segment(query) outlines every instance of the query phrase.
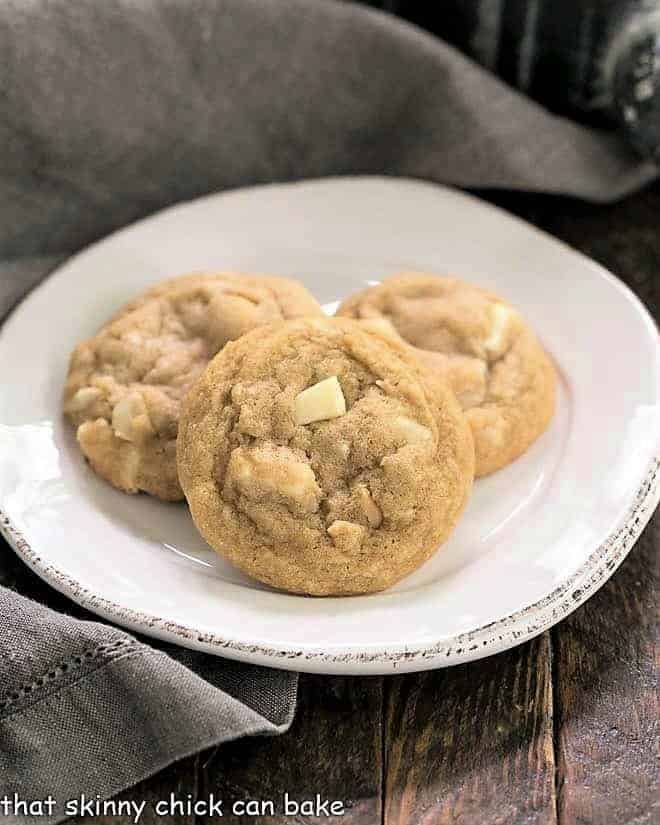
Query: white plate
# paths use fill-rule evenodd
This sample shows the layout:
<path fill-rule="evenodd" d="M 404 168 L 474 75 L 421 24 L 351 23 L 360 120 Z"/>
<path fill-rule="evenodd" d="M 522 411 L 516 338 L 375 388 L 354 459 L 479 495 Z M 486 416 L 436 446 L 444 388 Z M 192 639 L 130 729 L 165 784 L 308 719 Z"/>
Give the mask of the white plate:
<path fill-rule="evenodd" d="M 46 581 L 92 611 L 135 630 L 190 647 L 256 663 L 317 672 L 384 673 L 450 665 L 500 651 L 532 637 L 563 618 L 603 584 L 628 552 L 659 500 L 660 356 L 657 332 L 649 315 L 629 290 L 595 263 L 511 216 L 457 191 L 407 180 L 352 178 L 263 187 L 213 196 L 170 209 L 115 234 L 67 262 L 19 306 L 0 332 L 0 526 L 21 557 Z M 331 310 L 342 296 L 397 269 L 412 268 L 449 272 L 493 289 L 518 306 L 538 331 L 562 374 L 558 412 L 550 429 L 518 462 L 477 484 L 472 498 L 452 538 L 433 559 L 389 592 L 365 597 L 317 599 L 285 595 L 264 589 L 217 558 L 197 534 L 184 505 L 167 505 L 145 496 L 129 497 L 114 490 L 87 469 L 60 414 L 60 393 L 71 348 L 146 284 L 190 269 L 231 268 L 295 275 Z"/>

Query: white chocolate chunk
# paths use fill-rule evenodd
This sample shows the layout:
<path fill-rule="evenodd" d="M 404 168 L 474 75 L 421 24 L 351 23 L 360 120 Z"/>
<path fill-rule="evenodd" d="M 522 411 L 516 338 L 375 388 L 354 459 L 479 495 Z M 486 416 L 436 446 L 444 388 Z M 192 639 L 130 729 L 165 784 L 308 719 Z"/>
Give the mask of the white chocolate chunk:
<path fill-rule="evenodd" d="M 383 519 L 382 512 L 373 499 L 368 488 L 363 484 L 359 484 L 357 490 L 358 500 L 368 522 L 371 527 L 375 528 L 379 527 Z"/>
<path fill-rule="evenodd" d="M 139 450 L 132 446 L 128 446 L 127 451 L 122 453 L 122 463 L 120 468 L 121 476 L 121 483 L 123 488 L 127 490 L 137 490 L 137 485 L 138 473 L 140 465 L 140 455 Z"/>
<path fill-rule="evenodd" d="M 492 325 L 488 337 L 484 340 L 483 345 L 487 355 L 494 356 L 498 355 L 506 340 L 507 332 L 514 315 L 514 311 L 505 305 L 500 303 L 496 303 L 492 305 L 491 313 L 492 315 Z"/>
<path fill-rule="evenodd" d="M 452 375 L 452 387 L 461 406 L 465 410 L 481 404 L 485 399 L 487 388 L 488 369 L 487 361 L 466 356 L 455 356 L 453 366 L 454 371 Z"/>
<path fill-rule="evenodd" d="M 96 400 L 102 396 L 102 391 L 96 387 L 83 387 L 78 389 L 69 401 L 67 405 L 68 412 L 78 412 L 83 410 L 92 405 Z"/>
<path fill-rule="evenodd" d="M 397 416 L 392 422 L 392 429 L 397 436 L 409 443 L 429 442 L 432 438 L 432 433 L 428 428 L 405 416 Z"/>
<path fill-rule="evenodd" d="M 335 545 L 343 552 L 355 552 L 359 550 L 366 534 L 366 529 L 361 525 L 342 520 L 336 520 L 327 528 L 327 532 L 331 537 Z"/>
<path fill-rule="evenodd" d="M 296 424 L 303 425 L 323 420 L 333 419 L 346 414 L 346 402 L 339 382 L 336 376 L 332 376 L 300 392 L 294 400 Z"/>
<path fill-rule="evenodd" d="M 308 512 L 316 512 L 322 494 L 312 468 L 287 447 L 281 446 L 265 446 L 249 451 L 242 447 L 238 447 L 232 452 L 227 469 L 227 478 L 238 490 L 241 494 L 254 498 L 264 494 L 276 498 L 280 496 L 296 503 Z"/>
<path fill-rule="evenodd" d="M 85 421 L 79 425 L 76 431 L 76 437 L 78 442 L 83 446 L 86 440 L 88 435 L 92 432 L 94 427 L 93 422 L 89 421 Z"/>
<path fill-rule="evenodd" d="M 112 415 L 112 426 L 115 433 L 118 437 L 127 441 L 132 441 L 136 440 L 138 419 L 142 416 L 147 416 L 146 406 L 141 394 L 137 392 L 130 392 L 125 396 L 115 405 Z"/>

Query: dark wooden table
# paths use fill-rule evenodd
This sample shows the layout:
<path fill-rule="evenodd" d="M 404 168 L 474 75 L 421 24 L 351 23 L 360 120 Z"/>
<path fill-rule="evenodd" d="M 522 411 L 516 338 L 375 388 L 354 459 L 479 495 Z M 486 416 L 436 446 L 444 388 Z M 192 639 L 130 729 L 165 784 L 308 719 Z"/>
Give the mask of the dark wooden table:
<path fill-rule="evenodd" d="M 660 513 L 656 514 L 626 561 L 600 592 L 558 626 L 514 650 L 471 664 L 428 673 L 380 678 L 301 677 L 299 711 L 290 732 L 278 738 L 242 740 L 184 760 L 120 797 L 154 802 L 174 792 L 178 798 L 207 798 L 211 792 L 228 799 L 279 799 L 285 790 L 296 800 L 319 795 L 346 803 L 345 815 L 328 819 L 294 816 L 223 818 L 223 822 L 286 823 L 336 822 L 345 825 L 448 825 L 547 825 L 558 822 L 564 825 L 644 825 L 659 822 L 657 650 Z M 514 194 L 485 195 L 595 258 L 625 280 L 656 316 L 660 319 L 660 186 L 613 206 L 594 206 L 559 198 Z M 47 588 L 19 566 L 12 573 L 32 596 L 48 597 Z M 158 820 L 151 805 L 141 820 L 144 825 Z M 167 822 L 191 822 L 192 818 L 180 817 Z"/>

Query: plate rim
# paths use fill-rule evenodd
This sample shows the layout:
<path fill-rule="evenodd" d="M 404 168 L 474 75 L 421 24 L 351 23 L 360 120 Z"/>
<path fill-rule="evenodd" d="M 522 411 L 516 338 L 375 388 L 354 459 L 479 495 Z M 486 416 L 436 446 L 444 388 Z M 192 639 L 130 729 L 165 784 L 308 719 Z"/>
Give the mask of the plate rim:
<path fill-rule="evenodd" d="M 612 575 L 632 548 L 660 502 L 660 454 L 654 451 L 629 507 L 605 540 L 591 552 L 580 567 L 542 598 L 485 625 L 441 641 L 414 645 L 391 645 L 386 648 L 364 648 L 358 651 L 325 649 L 311 647 L 301 650 L 293 647 L 256 644 L 214 633 L 200 632 L 189 626 L 170 621 L 152 614 L 124 607 L 89 590 L 73 577 L 59 570 L 41 557 L 5 512 L 0 507 L 0 532 L 20 558 L 44 581 L 79 605 L 103 618 L 136 632 L 212 654 L 284 669 L 343 674 L 405 672 L 448 666 L 502 652 L 534 637 L 565 618 L 597 591 Z M 399 183 L 451 192 L 452 196 L 467 200 L 518 224 L 578 257 L 621 291 L 633 303 L 651 330 L 657 330 L 656 323 L 638 296 L 615 275 L 580 251 L 507 211 L 453 187 L 409 178 L 377 176 L 341 176 L 262 185 L 215 193 L 172 205 L 110 233 L 62 261 L 16 304 L 0 324 L 0 331 L 29 298 L 74 259 L 119 233 L 192 203 L 261 189 L 336 182 L 376 182 Z"/>
<path fill-rule="evenodd" d="M 322 665 L 325 673 L 363 674 L 366 667 L 372 674 L 424 670 L 467 662 L 507 650 L 533 638 L 563 620 L 595 593 L 613 574 L 631 550 L 660 502 L 660 454 L 650 461 L 644 480 L 636 492 L 633 504 L 610 535 L 592 552 L 584 564 L 546 596 L 506 616 L 470 631 L 439 642 L 413 646 L 405 645 L 358 652 L 337 652 L 313 648 L 302 650 L 249 643 L 215 634 L 200 633 L 193 628 L 125 607 L 95 594 L 76 580 L 43 560 L 5 513 L 0 508 L 0 532 L 17 554 L 41 579 L 85 609 L 126 628 L 197 650 L 238 660 L 286 669 L 319 672 L 317 665 Z"/>

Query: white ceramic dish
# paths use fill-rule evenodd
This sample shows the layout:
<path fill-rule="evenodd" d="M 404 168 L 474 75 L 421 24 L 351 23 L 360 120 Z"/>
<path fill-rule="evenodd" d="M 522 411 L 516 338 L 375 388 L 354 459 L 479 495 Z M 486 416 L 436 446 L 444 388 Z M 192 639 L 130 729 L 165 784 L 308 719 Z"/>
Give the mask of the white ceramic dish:
<path fill-rule="evenodd" d="M 606 580 L 628 552 L 657 504 L 660 443 L 660 352 L 656 327 L 641 304 L 624 285 L 590 260 L 505 213 L 454 190 L 406 180 L 354 177 L 257 188 L 213 196 L 170 209 L 117 233 L 68 261 L 18 307 L 0 332 L 0 528 L 26 563 L 49 583 L 92 611 L 131 629 L 197 649 L 257 663 L 316 672 L 383 673 L 451 665 L 500 651 L 538 634 L 570 613 Z M 329 310 L 347 293 L 404 267 L 449 272 L 496 290 L 519 307 L 538 331 L 562 374 L 558 412 L 550 429 L 521 460 L 477 484 L 464 516 L 449 542 L 422 568 L 385 594 L 341 599 L 311 599 L 270 592 L 220 561 L 197 534 L 185 506 L 163 504 L 146 496 L 130 497 L 113 490 L 86 467 L 60 414 L 60 394 L 70 348 L 146 284 L 187 270 L 229 268 L 293 275 L 304 281 Z"/>

